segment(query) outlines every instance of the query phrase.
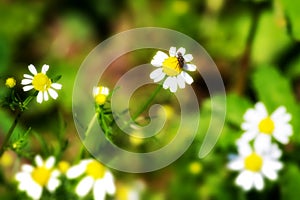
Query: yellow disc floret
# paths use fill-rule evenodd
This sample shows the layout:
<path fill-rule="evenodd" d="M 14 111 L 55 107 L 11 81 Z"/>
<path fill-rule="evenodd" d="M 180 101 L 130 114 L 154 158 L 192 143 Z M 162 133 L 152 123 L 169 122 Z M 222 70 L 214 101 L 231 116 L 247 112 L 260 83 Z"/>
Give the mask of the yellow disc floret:
<path fill-rule="evenodd" d="M 105 171 L 105 167 L 101 164 L 98 162 L 94 160 L 89 163 L 88 164 L 86 168 L 86 174 L 92 177 L 96 180 L 97 179 L 103 178 Z"/>
<path fill-rule="evenodd" d="M 260 171 L 263 163 L 263 161 L 262 157 L 255 153 L 253 153 L 251 154 L 245 158 L 244 162 L 245 166 L 245 169 L 255 172 L 256 172 Z"/>
<path fill-rule="evenodd" d="M 258 126 L 259 127 L 259 131 L 262 133 L 268 134 L 272 134 L 274 130 L 275 126 L 273 120 L 269 117 L 267 117 L 262 120 L 261 121 Z"/>
<path fill-rule="evenodd" d="M 163 71 L 163 72 L 169 76 L 175 76 L 181 73 L 182 70 L 179 64 L 178 59 L 177 57 L 170 57 L 164 60 L 162 65 Z"/>
<path fill-rule="evenodd" d="M 32 84 L 35 90 L 40 91 L 47 91 L 50 87 L 52 83 L 50 79 L 49 80 L 48 76 L 42 73 L 39 73 L 35 75 L 32 81 Z"/>
<path fill-rule="evenodd" d="M 99 94 L 95 96 L 95 100 L 96 104 L 101 105 L 103 105 L 106 101 L 107 97 L 108 96 L 103 94 Z"/>
<path fill-rule="evenodd" d="M 69 168 L 70 168 L 70 164 L 68 162 L 64 161 L 60 161 L 58 164 L 58 168 L 62 173 L 66 173 Z"/>
<path fill-rule="evenodd" d="M 8 88 L 13 88 L 16 84 L 16 80 L 15 79 L 11 77 L 12 78 L 7 78 L 5 84 Z"/>
<path fill-rule="evenodd" d="M 51 170 L 46 168 L 45 166 L 40 166 L 42 167 L 38 167 L 33 170 L 31 175 L 32 175 L 33 180 L 41 186 L 43 186 L 47 185 L 48 182 L 50 178 L 51 174 Z"/>

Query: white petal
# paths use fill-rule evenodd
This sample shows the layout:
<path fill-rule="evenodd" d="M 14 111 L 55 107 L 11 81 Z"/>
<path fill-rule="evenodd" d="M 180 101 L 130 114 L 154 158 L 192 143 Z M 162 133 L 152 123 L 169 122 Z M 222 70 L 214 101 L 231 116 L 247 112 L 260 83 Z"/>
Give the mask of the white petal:
<path fill-rule="evenodd" d="M 183 89 L 184 87 L 185 89 L 185 81 L 182 75 L 181 74 L 177 76 L 177 81 L 179 88 Z"/>
<path fill-rule="evenodd" d="M 85 177 L 80 181 L 76 187 L 76 194 L 81 197 L 83 197 L 87 195 L 90 191 L 92 188 L 94 183 L 94 179 L 92 177 L 88 176 L 86 177 Z"/>
<path fill-rule="evenodd" d="M 186 51 L 186 49 L 182 47 L 181 47 L 177 50 L 177 55 L 179 52 L 183 55 L 183 57 Z"/>
<path fill-rule="evenodd" d="M 260 154 L 264 152 L 269 149 L 270 149 L 271 145 L 271 135 L 262 133 L 263 134 L 258 134 L 254 141 L 254 148 L 256 152 Z"/>
<path fill-rule="evenodd" d="M 275 132 L 273 135 L 276 140 L 283 144 L 287 144 L 289 141 L 289 137 L 286 135 L 282 134 L 282 132 Z"/>
<path fill-rule="evenodd" d="M 50 178 L 47 185 L 47 189 L 51 192 L 55 191 L 58 186 L 60 185 L 60 181 L 56 178 Z"/>
<path fill-rule="evenodd" d="M 86 163 L 81 162 L 81 163 L 70 168 L 67 172 L 66 176 L 71 179 L 76 178 L 83 174 L 85 172 L 86 168 Z"/>
<path fill-rule="evenodd" d="M 52 83 L 51 86 L 53 88 L 59 90 L 62 88 L 62 85 L 58 83 Z"/>
<path fill-rule="evenodd" d="M 50 169 L 54 166 L 55 162 L 55 157 L 53 156 L 51 156 L 46 160 L 45 165 L 48 169 Z"/>
<path fill-rule="evenodd" d="M 43 92 L 39 92 L 37 96 L 37 101 L 38 103 L 42 103 L 43 101 Z"/>
<path fill-rule="evenodd" d="M 240 173 L 237 178 L 235 182 L 236 182 L 236 184 L 240 186 L 245 190 L 247 191 L 251 189 L 253 185 L 254 181 L 253 179 L 254 177 L 252 172 L 248 171 L 244 171 Z"/>
<path fill-rule="evenodd" d="M 22 85 L 27 85 L 33 82 L 31 81 L 33 80 L 27 79 L 23 79 L 21 82 Z"/>
<path fill-rule="evenodd" d="M 116 187 L 115 187 L 113 175 L 108 171 L 105 173 L 104 180 L 106 184 L 106 189 L 107 193 L 113 195 L 111 194 L 115 194 L 116 190 Z"/>
<path fill-rule="evenodd" d="M 165 73 L 161 73 L 161 75 L 155 78 L 154 81 L 155 83 L 160 81 L 164 78 L 166 74 Z"/>
<path fill-rule="evenodd" d="M 158 51 L 151 61 L 151 64 L 156 67 L 161 67 L 163 62 L 167 57 L 168 59 L 168 55 L 165 53 L 161 51 Z"/>
<path fill-rule="evenodd" d="M 34 167 L 30 165 L 26 164 L 22 165 L 22 171 L 30 173 L 33 171 Z"/>
<path fill-rule="evenodd" d="M 233 160 L 228 163 L 227 168 L 231 169 L 232 170 L 236 171 L 240 170 L 244 168 L 244 160 L 240 158 Z"/>
<path fill-rule="evenodd" d="M 169 54 L 171 57 L 175 57 L 176 55 L 176 47 L 170 47 Z"/>
<path fill-rule="evenodd" d="M 185 64 L 184 67 L 185 70 L 190 71 L 196 71 L 197 68 L 196 65 L 192 64 Z"/>
<path fill-rule="evenodd" d="M 251 131 L 246 131 L 241 137 L 242 140 L 249 141 L 255 138 L 258 134 L 258 132 L 257 131 L 253 131 L 249 130 Z M 245 127 L 243 125 L 245 124 L 242 124 L 242 128 L 244 131 L 245 129 L 244 130 Z"/>
<path fill-rule="evenodd" d="M 266 109 L 266 108 L 263 103 L 259 102 L 255 104 L 255 108 L 258 113 L 257 114 L 264 118 L 265 117 L 269 116 L 268 115 L 268 113 Z"/>
<path fill-rule="evenodd" d="M 93 92 L 92 92 L 94 97 L 98 95 L 99 93 L 100 88 L 98 87 L 93 87 Z"/>
<path fill-rule="evenodd" d="M 189 62 L 193 60 L 193 58 L 192 54 L 187 54 L 183 56 L 185 61 L 185 62 Z"/>
<path fill-rule="evenodd" d="M 42 194 L 42 187 L 37 184 L 30 184 L 30 187 L 27 187 L 27 192 L 28 196 L 32 197 L 34 199 L 40 199 Z"/>
<path fill-rule="evenodd" d="M 181 73 L 185 80 L 188 85 L 189 83 L 189 85 L 193 83 L 193 78 L 187 73 L 183 71 L 182 73 L 181 71 Z"/>
<path fill-rule="evenodd" d="M 25 182 L 31 179 L 30 173 L 24 172 L 18 172 L 17 174 L 16 172 L 15 179 L 18 180 L 20 182 Z"/>
<path fill-rule="evenodd" d="M 290 121 L 291 119 L 291 115 L 288 113 L 286 113 L 286 108 L 283 106 L 282 106 L 278 108 L 272 113 L 271 118 L 275 121 L 280 121 L 281 123 L 284 122 L 286 123 Z"/>
<path fill-rule="evenodd" d="M 33 74 L 36 75 L 37 73 L 37 71 L 34 65 L 30 64 L 28 67 L 29 71 Z"/>
<path fill-rule="evenodd" d="M 159 68 L 150 73 L 150 78 L 153 79 L 154 79 L 162 74 L 163 72 L 162 73 L 163 69 L 161 68 Z"/>
<path fill-rule="evenodd" d="M 277 178 L 277 174 L 274 170 L 269 168 L 269 170 L 267 167 L 263 167 L 262 170 L 262 174 L 263 172 L 264 176 L 271 180 L 276 180 Z"/>
<path fill-rule="evenodd" d="M 58 95 L 56 91 L 50 88 L 49 87 L 48 91 L 50 95 L 53 99 L 57 99 Z"/>
<path fill-rule="evenodd" d="M 44 64 L 42 68 L 42 73 L 45 74 L 46 74 L 47 70 L 48 72 L 49 66 L 49 65 Z"/>
<path fill-rule="evenodd" d="M 174 93 L 175 92 L 177 91 L 177 81 L 176 77 L 169 77 L 171 78 L 170 85 L 170 91 Z"/>
<path fill-rule="evenodd" d="M 104 200 L 105 198 L 105 188 L 106 186 L 103 180 L 97 180 L 94 185 L 93 191 L 94 199 L 97 200 Z"/>
<path fill-rule="evenodd" d="M 23 78 L 32 79 L 33 79 L 33 76 L 26 74 L 22 75 L 25 77 Z"/>
<path fill-rule="evenodd" d="M 44 162 L 41 156 L 40 155 L 36 155 L 35 158 L 35 162 L 38 167 L 45 165 L 44 164 Z"/>
<path fill-rule="evenodd" d="M 43 92 L 43 97 L 45 101 L 48 101 L 49 99 L 48 92 L 46 91 Z"/>
<path fill-rule="evenodd" d="M 33 85 L 26 85 L 28 86 L 24 86 L 23 89 L 25 92 L 30 90 L 33 89 Z"/>
<path fill-rule="evenodd" d="M 264 183 L 262 175 L 258 173 L 257 173 L 255 174 L 254 175 L 254 187 L 258 190 L 262 190 L 264 186 Z"/>
<path fill-rule="evenodd" d="M 170 87 L 172 80 L 172 78 L 170 77 L 166 77 L 168 78 L 164 81 L 163 86 L 164 89 L 168 89 Z"/>

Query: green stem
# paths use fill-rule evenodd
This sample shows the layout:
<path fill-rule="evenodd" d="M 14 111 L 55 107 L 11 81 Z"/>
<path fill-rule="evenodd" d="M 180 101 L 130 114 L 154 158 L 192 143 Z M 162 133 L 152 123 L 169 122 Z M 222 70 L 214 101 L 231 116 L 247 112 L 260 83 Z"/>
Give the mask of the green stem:
<path fill-rule="evenodd" d="M 8 132 L 2 145 L 0 149 L 0 157 L 2 156 L 9 141 L 12 135 L 15 128 L 16 127 L 19 120 L 22 114 L 22 112 L 20 111 L 18 111 L 17 115 L 13 123 Z"/>
<path fill-rule="evenodd" d="M 34 95 L 28 97 L 22 102 L 22 106 L 19 111 L 18 111 L 15 119 L 8 132 L 2 145 L 0 149 L 0 157 L 2 156 L 9 141 L 13 133 L 14 129 L 15 129 L 22 114 L 24 110 L 31 101 L 37 94 L 37 92 L 35 92 Z"/>
<path fill-rule="evenodd" d="M 86 136 L 84 137 L 87 137 L 93 126 L 97 118 L 98 114 L 97 112 L 96 112 L 88 125 L 87 130 L 86 130 L 84 135 Z"/>
<path fill-rule="evenodd" d="M 135 115 L 133 115 L 132 121 L 135 121 L 149 106 L 159 92 L 162 88 L 162 84 L 160 84 L 156 89 L 154 92 L 147 101 L 141 108 L 141 109 L 137 111 Z"/>

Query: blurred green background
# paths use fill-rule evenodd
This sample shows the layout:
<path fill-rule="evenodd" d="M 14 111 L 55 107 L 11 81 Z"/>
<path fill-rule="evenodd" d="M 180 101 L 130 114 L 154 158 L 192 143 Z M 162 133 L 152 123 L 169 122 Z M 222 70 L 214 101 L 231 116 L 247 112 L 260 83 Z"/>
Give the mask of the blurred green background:
<path fill-rule="evenodd" d="M 213 152 L 201 161 L 197 156 L 205 129 L 205 125 L 192 145 L 182 157 L 170 166 L 156 172 L 141 174 L 128 174 L 114 171 L 117 184 L 121 185 L 136 180 L 142 181 L 145 186 L 140 199 L 293 199 L 297 199 L 300 195 L 298 188 L 300 181 L 299 158 L 296 151 L 300 149 L 299 125 L 299 110 L 298 101 L 300 97 L 300 18 L 300 1 L 294 0 L 192 0 L 188 1 L 178 0 L 91 0 L 87 1 L 79 0 L 60 1 L 56 0 L 0 0 L 0 72 L 1 84 L 4 85 L 6 78 L 12 76 L 20 83 L 22 75 L 28 71 L 27 66 L 33 63 L 39 70 L 44 63 L 50 65 L 49 75 L 62 75 L 60 82 L 63 86 L 57 101 L 49 101 L 40 105 L 33 101 L 30 109 L 24 115 L 16 132 L 26 131 L 30 126 L 34 132 L 30 137 L 28 152 L 40 152 L 44 155 L 54 153 L 71 162 L 76 158 L 81 144 L 77 136 L 72 116 L 72 93 L 74 81 L 77 71 L 84 59 L 93 48 L 107 38 L 122 31 L 134 28 L 151 26 L 169 28 L 183 33 L 191 37 L 203 46 L 215 62 L 222 76 L 227 92 L 227 116 L 222 135 Z M 234 141 L 242 134 L 239 127 L 243 120 L 243 113 L 258 100 L 265 102 L 270 112 L 280 105 L 285 105 L 293 117 L 294 134 L 291 144 L 283 147 L 284 151 L 283 161 L 286 165 L 277 183 L 270 182 L 262 192 L 251 191 L 246 193 L 234 185 L 235 173 L 229 172 L 226 168 L 229 153 L 236 152 Z M 209 96 L 204 81 L 199 77 L 195 77 L 194 87 L 201 103 L 202 123 L 209 124 L 210 109 Z M 0 111 L 0 137 L 2 141 L 13 120 L 14 113 L 3 107 Z M 5 183 L 15 169 L 3 167 L 2 171 L 0 191 L 3 195 L 3 199 L 10 197 L 11 185 Z M 126 65 L 133 66 L 136 61 L 128 59 Z M 5 95 L 8 89 L 2 88 L 0 95 Z M 42 148 L 44 141 L 47 141 L 47 148 Z M 66 140 L 69 145 L 64 149 Z M 136 60 L 146 60 L 142 57 Z M 22 90 L 19 84 L 17 90 Z M 133 144 L 140 144 L 136 140 Z"/>

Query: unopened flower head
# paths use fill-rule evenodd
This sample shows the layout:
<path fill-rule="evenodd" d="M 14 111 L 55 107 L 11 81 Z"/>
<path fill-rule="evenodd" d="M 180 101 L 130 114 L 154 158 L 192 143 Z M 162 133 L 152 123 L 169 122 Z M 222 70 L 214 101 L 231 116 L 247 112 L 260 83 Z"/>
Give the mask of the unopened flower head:
<path fill-rule="evenodd" d="M 73 179 L 80 177 L 82 178 L 76 187 L 75 191 L 76 193 L 79 197 L 83 197 L 87 195 L 93 188 L 93 195 L 95 200 L 104 200 L 105 198 L 106 193 L 110 194 L 111 195 L 115 193 L 116 187 L 115 189 L 114 179 L 110 171 L 107 169 L 100 163 L 96 160 L 92 159 L 85 159 L 87 160 L 82 160 L 79 164 L 72 167 L 68 170 L 66 174 L 68 178 Z"/>
<path fill-rule="evenodd" d="M 235 183 L 242 188 L 247 191 L 254 188 L 261 191 L 264 187 L 264 177 L 271 180 L 277 180 L 277 173 L 284 165 L 278 160 L 281 155 L 281 152 L 276 144 L 271 144 L 268 149 L 255 146 L 253 151 L 251 146 L 243 140 L 238 141 L 238 151 L 239 155 L 232 159 L 229 163 L 228 168 L 232 170 L 239 171 L 239 175 L 236 179 Z"/>
<path fill-rule="evenodd" d="M 16 175 L 16 179 L 19 183 L 19 190 L 24 191 L 26 192 L 28 196 L 34 199 L 40 199 L 42 195 L 42 192 L 44 188 L 48 189 L 48 191 L 53 192 L 57 189 L 56 188 L 60 185 L 60 182 L 58 178 L 59 174 L 60 174 L 58 170 L 54 168 L 55 160 L 54 156 L 49 157 L 45 162 L 38 154 L 35 158 L 35 160 L 36 166 L 34 166 L 26 164 L 22 165 L 22 171 L 17 173 Z"/>
<path fill-rule="evenodd" d="M 279 142 L 283 144 L 287 144 L 289 142 L 289 138 L 292 134 L 292 127 L 289 123 L 291 119 L 291 114 L 287 113 L 285 107 L 281 106 L 274 111 L 271 115 L 269 115 L 263 103 L 260 102 L 255 105 L 255 107 L 247 110 L 244 116 L 245 121 L 241 127 L 245 132 L 241 138 L 249 141 L 255 139 L 255 143 L 260 146 L 266 146 L 267 143 L 271 143 L 271 139 L 272 137 Z"/>
<path fill-rule="evenodd" d="M 38 73 L 34 65 L 32 65 L 32 64 L 28 66 L 29 71 L 33 74 L 32 75 L 26 74 L 24 74 L 24 78 L 20 84 L 25 85 L 23 88 L 24 91 L 28 91 L 34 88 L 37 92 L 38 90 L 37 101 L 38 103 L 42 103 L 44 101 L 48 101 L 49 97 L 49 94 L 55 100 L 58 96 L 57 92 L 54 90 L 60 90 L 62 87 L 62 85 L 58 83 L 52 83 L 51 79 L 46 75 L 46 73 L 49 69 L 49 65 L 43 65 L 42 69 L 40 73 Z"/>
<path fill-rule="evenodd" d="M 162 80 L 167 76 L 168 77 L 164 80 L 163 87 L 165 89 L 170 89 L 171 92 L 177 92 L 177 87 L 181 88 L 185 88 L 185 83 L 192 84 L 193 78 L 185 71 L 196 71 L 196 65 L 189 63 L 193 60 L 193 56 L 190 54 L 185 54 L 186 50 L 185 48 L 181 47 L 176 51 L 176 47 L 171 47 L 169 51 L 169 55 L 161 51 L 158 51 L 151 61 L 151 64 L 159 69 L 154 70 L 150 75 L 150 78 L 154 80 L 154 82 L 158 82 Z"/>
<path fill-rule="evenodd" d="M 8 78 L 7 77 L 5 84 L 8 88 L 13 88 L 16 84 L 16 80 L 12 77 Z"/>
<path fill-rule="evenodd" d="M 103 105 L 106 101 L 109 94 L 109 88 L 102 86 L 97 86 L 99 87 L 94 87 L 93 90 L 93 94 L 95 101 L 97 105 Z"/>

